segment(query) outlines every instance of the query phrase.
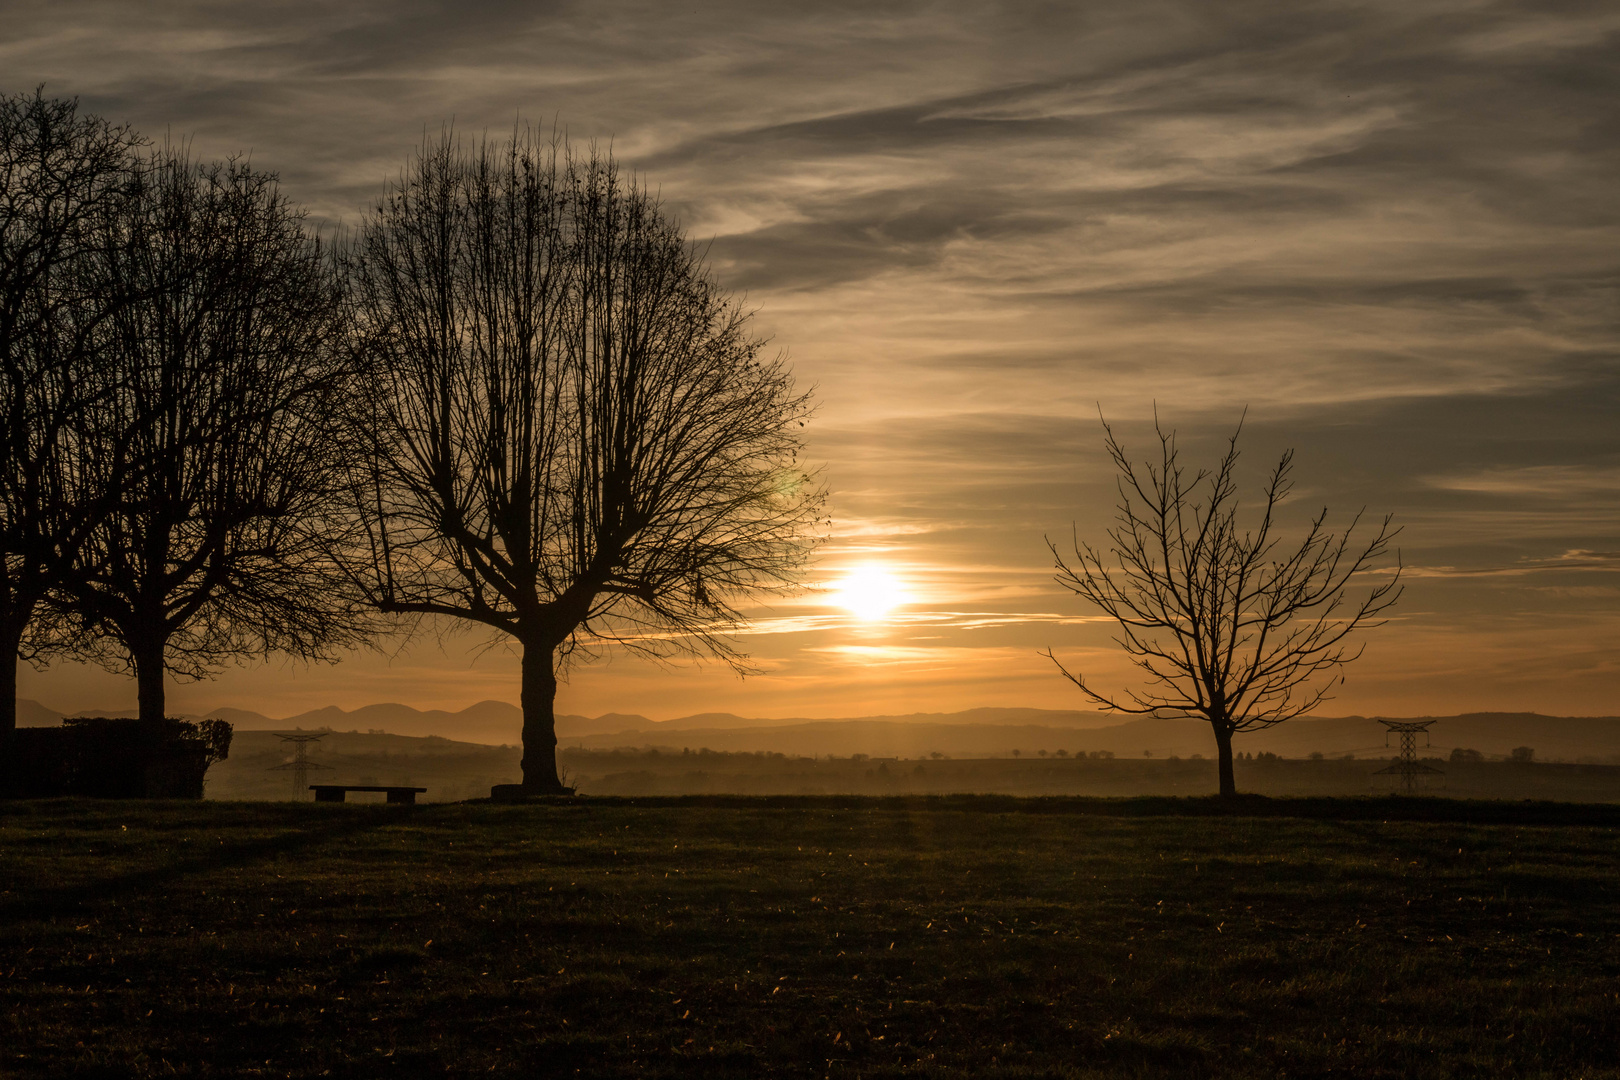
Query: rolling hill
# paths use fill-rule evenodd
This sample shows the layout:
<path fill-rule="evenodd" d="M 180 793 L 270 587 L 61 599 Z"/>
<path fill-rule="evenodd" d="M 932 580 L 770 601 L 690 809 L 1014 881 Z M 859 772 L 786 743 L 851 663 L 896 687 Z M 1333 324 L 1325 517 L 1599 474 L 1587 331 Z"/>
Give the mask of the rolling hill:
<path fill-rule="evenodd" d="M 980 708 L 950 714 L 924 713 L 833 719 L 763 719 L 709 712 L 659 722 L 637 714 L 608 713 L 594 718 L 562 714 L 556 719 L 561 745 L 585 748 L 660 747 L 779 753 L 808 756 L 864 754 L 873 757 L 925 757 L 936 753 L 955 757 L 1107 751 L 1117 756 L 1214 756 L 1214 745 L 1206 724 L 1199 720 L 1142 718 L 1124 721 L 1100 713 L 1022 708 Z M 278 719 L 248 710 L 221 708 L 206 715 L 229 720 L 239 731 L 316 730 L 438 737 L 488 745 L 514 745 L 521 741 L 521 712 L 508 702 L 484 701 L 458 711 L 420 710 L 395 702 L 347 710 L 332 706 Z M 1516 747 L 1531 746 L 1540 760 L 1620 761 L 1620 717 L 1547 717 L 1536 713 L 1475 713 L 1434 719 L 1428 755 L 1445 756 L 1454 748 L 1476 749 L 1486 756 L 1505 756 Z M 1329 756 L 1389 757 L 1393 751 L 1375 717 L 1304 718 L 1236 738 L 1239 753 L 1275 753 L 1283 757 Z M 61 723 L 62 714 L 34 701 L 18 700 L 20 725 L 47 726 Z"/>

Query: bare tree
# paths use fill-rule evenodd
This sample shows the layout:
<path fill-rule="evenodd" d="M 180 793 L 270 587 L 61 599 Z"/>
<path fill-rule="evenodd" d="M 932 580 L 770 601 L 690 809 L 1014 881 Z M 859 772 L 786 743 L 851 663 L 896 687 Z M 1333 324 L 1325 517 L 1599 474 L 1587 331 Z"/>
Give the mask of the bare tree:
<path fill-rule="evenodd" d="M 67 604 L 95 645 L 92 655 L 110 668 L 134 670 L 142 720 L 164 717 L 165 673 L 201 679 L 227 660 L 275 651 L 318 659 L 364 635 L 363 609 L 328 550 L 333 512 L 348 505 L 341 401 L 351 389 L 342 322 L 341 281 L 334 263 L 281 194 L 274 176 L 237 163 L 196 164 L 181 150 L 163 147 L 144 162 L 118 212 L 107 216 L 97 288 L 113 300 L 95 345 L 100 362 L 114 377 L 110 390 L 87 412 L 73 466 L 82 484 L 108 494 L 113 504 L 91 535 Z"/>
<path fill-rule="evenodd" d="M 86 285 L 86 263 L 100 235 L 95 223 L 122 196 L 137 139 L 129 130 L 78 112 L 76 101 L 47 99 L 40 88 L 32 94 L 0 98 L 0 744 L 15 729 L 17 664 L 21 658 L 40 664 L 62 644 L 62 623 L 45 603 L 52 591 L 66 582 L 105 503 L 81 488 L 69 464 L 77 424 L 108 383 L 85 348 L 107 306 Z"/>
<path fill-rule="evenodd" d="M 760 358 L 762 343 L 747 334 L 747 316 L 718 290 L 681 234 L 644 190 L 624 180 L 606 157 L 574 158 L 562 145 L 519 133 L 511 142 L 465 150 L 448 136 L 426 148 L 363 223 L 353 254 L 352 279 L 361 345 L 375 365 L 363 426 L 377 437 L 360 491 L 373 545 L 360 574 L 382 612 L 481 623 L 522 650 L 523 786 L 537 792 L 558 792 L 553 701 L 565 665 L 610 644 L 662 658 L 679 653 L 715 655 L 743 671 L 746 662 L 726 637 L 744 622 L 736 603 L 750 593 L 788 588 L 805 558 L 822 495 L 797 461 L 808 396 L 796 391 L 784 362 Z"/>
<path fill-rule="evenodd" d="M 1373 569 L 1397 533 L 1386 515 L 1370 542 L 1351 546 L 1361 513 L 1340 536 L 1325 528 L 1326 508 L 1314 517 L 1297 547 L 1286 547 L 1273 533 L 1276 511 L 1291 489 L 1292 449 L 1282 454 L 1265 487 L 1265 506 L 1251 532 L 1240 527 L 1236 476 L 1238 427 L 1217 469 L 1188 475 L 1180 463 L 1175 436 L 1156 426 L 1161 446 L 1159 462 L 1135 466 L 1105 422 L 1106 445 L 1118 472 L 1119 501 L 1106 555 L 1075 537 L 1072 567 L 1048 538 L 1060 584 L 1098 606 L 1119 624 L 1118 643 L 1150 678 L 1148 689 L 1119 697 L 1101 693 L 1045 652 L 1082 693 L 1108 711 L 1143 714 L 1167 711 L 1201 716 L 1210 723 L 1217 743 L 1221 795 L 1235 795 L 1231 746 L 1234 733 L 1275 725 L 1313 710 L 1342 679 L 1342 668 L 1360 656 L 1363 647 L 1349 640 L 1359 630 L 1381 624 L 1377 618 L 1399 598 L 1399 569 L 1357 601 L 1346 591 L 1353 577 Z"/>

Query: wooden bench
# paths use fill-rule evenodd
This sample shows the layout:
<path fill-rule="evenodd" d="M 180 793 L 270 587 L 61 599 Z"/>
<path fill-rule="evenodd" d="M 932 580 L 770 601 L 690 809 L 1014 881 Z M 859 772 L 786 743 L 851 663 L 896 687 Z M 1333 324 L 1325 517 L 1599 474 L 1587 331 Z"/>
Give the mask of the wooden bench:
<path fill-rule="evenodd" d="M 344 785 L 319 784 L 309 786 L 316 794 L 316 802 L 345 802 L 346 792 L 386 792 L 386 802 L 391 803 L 414 805 L 416 793 L 426 793 L 427 787 Z"/>

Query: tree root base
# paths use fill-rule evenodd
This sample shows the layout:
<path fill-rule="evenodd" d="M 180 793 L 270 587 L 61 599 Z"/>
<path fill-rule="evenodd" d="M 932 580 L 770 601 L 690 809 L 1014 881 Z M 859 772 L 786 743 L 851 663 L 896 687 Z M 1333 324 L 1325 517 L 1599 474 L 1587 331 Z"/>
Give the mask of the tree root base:
<path fill-rule="evenodd" d="M 490 798 L 492 802 L 525 802 L 549 800 L 574 796 L 576 789 L 559 785 L 551 786 L 516 784 L 503 784 L 492 787 Z"/>

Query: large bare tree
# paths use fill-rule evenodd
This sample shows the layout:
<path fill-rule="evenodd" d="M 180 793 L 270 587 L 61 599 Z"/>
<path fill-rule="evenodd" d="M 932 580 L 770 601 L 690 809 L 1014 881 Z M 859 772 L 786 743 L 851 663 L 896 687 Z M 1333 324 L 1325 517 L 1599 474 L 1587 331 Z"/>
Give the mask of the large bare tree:
<path fill-rule="evenodd" d="M 510 142 L 465 148 L 449 136 L 425 147 L 361 225 L 351 263 L 357 330 L 376 392 L 360 416 L 375 447 L 359 489 L 373 544 L 360 574 L 382 612 L 481 623 L 521 649 L 524 788 L 556 793 L 554 703 L 559 673 L 568 662 L 611 644 L 662 657 L 678 653 L 715 655 L 741 669 L 746 662 L 726 636 L 743 624 L 740 597 L 788 587 L 805 559 L 822 496 L 797 459 L 809 396 L 796 390 L 784 361 L 761 357 L 762 343 L 748 334 L 747 317 L 710 279 L 694 251 L 652 198 L 599 153 L 575 158 L 564 146 L 519 132 Z"/>
<path fill-rule="evenodd" d="M 1349 595 L 1351 580 L 1377 568 L 1397 532 L 1387 515 L 1366 543 L 1352 543 L 1361 514 L 1340 534 L 1325 528 L 1326 508 L 1313 517 L 1297 545 L 1287 545 L 1275 534 L 1277 510 L 1292 488 L 1293 450 L 1283 453 L 1264 487 L 1264 505 L 1252 527 L 1240 525 L 1237 480 L 1239 426 L 1217 468 L 1188 474 L 1180 461 L 1175 435 L 1156 426 L 1160 447 L 1159 461 L 1135 465 L 1105 422 L 1106 446 L 1118 473 L 1116 518 L 1105 553 L 1074 538 L 1072 566 L 1049 539 L 1060 585 L 1092 602 L 1119 624 L 1117 642 L 1149 677 L 1148 689 L 1106 695 L 1047 654 L 1086 697 L 1111 712 L 1146 714 L 1164 711 L 1200 716 L 1210 723 L 1217 746 L 1221 795 L 1234 795 L 1232 735 L 1278 724 L 1313 710 L 1342 678 L 1342 668 L 1360 656 L 1363 646 L 1351 642 L 1357 631 L 1372 627 L 1400 595 L 1398 566 L 1357 600 Z"/>
<path fill-rule="evenodd" d="M 193 163 L 183 150 L 165 146 L 143 161 L 118 211 L 106 216 L 96 288 L 110 300 L 110 315 L 97 330 L 96 353 L 113 384 L 86 414 L 73 467 L 82 485 L 110 494 L 112 505 L 91 534 L 67 603 L 106 666 L 135 673 L 141 719 L 163 718 L 166 674 L 200 679 L 228 660 L 274 652 L 318 659 L 364 635 L 365 610 L 327 550 L 348 491 L 342 402 L 351 388 L 340 279 L 335 264 L 279 190 L 276 178 L 242 163 Z"/>
<path fill-rule="evenodd" d="M 18 659 L 40 663 L 61 644 L 63 624 L 46 602 L 79 564 L 83 544 L 106 505 L 101 492 L 86 491 L 71 465 L 76 435 L 86 410 L 109 385 L 87 346 L 109 306 L 90 284 L 89 264 L 101 234 L 96 224 L 125 193 L 137 139 L 129 130 L 79 112 L 76 101 L 49 99 L 40 91 L 0 98 L 0 745 L 15 728 Z"/>

